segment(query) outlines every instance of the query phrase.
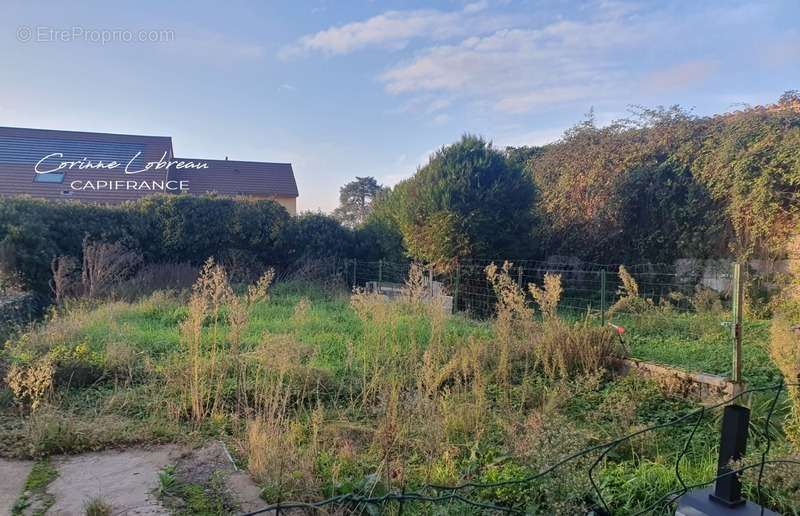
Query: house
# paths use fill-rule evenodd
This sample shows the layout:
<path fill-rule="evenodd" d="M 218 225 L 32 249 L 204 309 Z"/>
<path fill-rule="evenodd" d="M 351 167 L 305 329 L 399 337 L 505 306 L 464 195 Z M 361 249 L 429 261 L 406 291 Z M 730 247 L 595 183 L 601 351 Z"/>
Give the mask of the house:
<path fill-rule="evenodd" d="M 171 137 L 130 135 L 5 127 L 0 127 L 0 196 L 28 195 L 39 198 L 72 200 L 103 203 L 117 203 L 136 199 L 155 193 L 187 194 L 192 195 L 213 194 L 275 200 L 292 214 L 296 214 L 297 187 L 291 164 L 175 157 Z"/>

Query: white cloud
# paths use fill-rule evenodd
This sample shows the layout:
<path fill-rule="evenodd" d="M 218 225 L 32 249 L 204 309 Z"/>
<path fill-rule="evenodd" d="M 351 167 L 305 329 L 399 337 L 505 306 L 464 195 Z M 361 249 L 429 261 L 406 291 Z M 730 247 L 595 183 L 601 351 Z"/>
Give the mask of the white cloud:
<path fill-rule="evenodd" d="M 626 49 L 641 43 L 645 33 L 618 20 L 595 22 L 559 21 L 538 29 L 504 29 L 485 36 L 471 37 L 456 45 L 439 45 L 423 51 L 410 61 L 397 65 L 383 73 L 380 78 L 388 92 L 394 94 L 444 94 L 445 100 L 456 96 L 479 99 L 504 112 L 517 113 L 527 112 L 545 105 L 552 105 L 579 100 L 611 90 L 623 74 L 609 57 L 612 52 Z"/>
<path fill-rule="evenodd" d="M 528 13 L 506 9 L 504 15 L 498 17 L 487 0 L 475 0 L 456 11 L 433 10 L 389 11 L 367 19 L 337 26 L 300 38 L 295 44 L 281 50 L 282 57 L 319 53 L 325 55 L 347 54 L 363 48 L 406 49 L 400 60 L 391 61 L 377 77 L 387 93 L 401 98 L 400 112 L 414 111 L 434 118 L 455 104 L 503 114 L 521 114 L 568 107 L 640 102 L 656 93 L 697 87 L 730 62 L 740 60 L 747 48 L 765 49 L 764 43 L 774 43 L 760 59 L 786 67 L 796 59 L 798 37 L 796 32 L 751 35 L 753 27 L 770 18 L 771 11 L 761 3 L 744 1 L 736 5 L 701 3 L 694 10 L 676 9 L 668 3 L 656 3 L 645 9 L 640 3 L 617 0 L 597 0 L 581 4 L 574 9 L 544 9 Z M 726 51 L 705 59 L 710 43 Z M 647 65 L 650 61 L 660 64 L 660 70 Z"/>
<path fill-rule="evenodd" d="M 482 12 L 488 7 L 488 2 L 483 1 L 469 4 L 463 10 L 447 12 L 430 9 L 403 11 L 389 11 L 362 21 L 357 21 L 334 27 L 304 36 L 295 43 L 280 50 L 279 57 L 286 59 L 298 57 L 317 52 L 327 55 L 339 55 L 370 47 L 403 48 L 413 39 L 422 39 L 440 41 L 472 34 L 482 34 L 496 29 L 509 22 L 506 17 L 489 16 Z"/>
<path fill-rule="evenodd" d="M 487 9 L 489 5 L 487 0 L 479 1 L 467 4 L 464 8 L 464 13 L 473 13 L 482 11 Z"/>

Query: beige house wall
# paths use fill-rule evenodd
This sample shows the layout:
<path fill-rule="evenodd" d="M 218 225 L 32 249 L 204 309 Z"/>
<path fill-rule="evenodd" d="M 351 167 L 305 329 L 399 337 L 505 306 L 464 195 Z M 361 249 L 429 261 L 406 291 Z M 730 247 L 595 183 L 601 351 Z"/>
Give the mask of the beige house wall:
<path fill-rule="evenodd" d="M 290 215 L 296 215 L 297 210 L 296 205 L 296 197 L 277 197 L 272 199 L 282 206 L 288 211 Z"/>

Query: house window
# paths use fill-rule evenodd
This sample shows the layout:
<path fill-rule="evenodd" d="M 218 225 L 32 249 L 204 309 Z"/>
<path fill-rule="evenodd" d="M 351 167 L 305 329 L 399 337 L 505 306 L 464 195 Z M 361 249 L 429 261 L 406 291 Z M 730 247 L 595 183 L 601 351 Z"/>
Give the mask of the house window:
<path fill-rule="evenodd" d="M 64 172 L 50 172 L 45 174 L 35 174 L 34 180 L 35 182 L 54 183 L 63 183 L 64 179 Z"/>

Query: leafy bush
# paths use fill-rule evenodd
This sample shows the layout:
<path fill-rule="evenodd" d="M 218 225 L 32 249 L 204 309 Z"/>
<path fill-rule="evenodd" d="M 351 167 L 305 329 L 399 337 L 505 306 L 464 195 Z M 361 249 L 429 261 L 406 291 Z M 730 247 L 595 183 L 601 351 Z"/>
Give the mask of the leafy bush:
<path fill-rule="evenodd" d="M 535 191 L 533 183 L 522 171 L 508 163 L 504 155 L 482 139 L 467 135 L 455 144 L 441 148 L 413 177 L 398 184 L 385 202 L 392 219 L 403 235 L 405 246 L 413 258 L 445 267 L 453 264 L 459 256 L 521 256 L 527 252 L 533 220 L 532 214 Z"/>

